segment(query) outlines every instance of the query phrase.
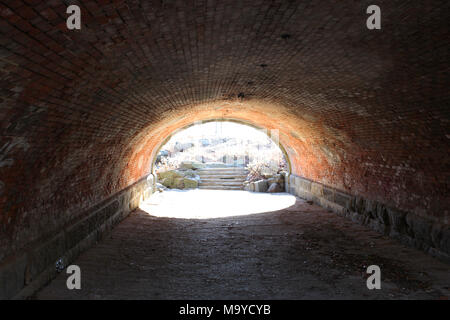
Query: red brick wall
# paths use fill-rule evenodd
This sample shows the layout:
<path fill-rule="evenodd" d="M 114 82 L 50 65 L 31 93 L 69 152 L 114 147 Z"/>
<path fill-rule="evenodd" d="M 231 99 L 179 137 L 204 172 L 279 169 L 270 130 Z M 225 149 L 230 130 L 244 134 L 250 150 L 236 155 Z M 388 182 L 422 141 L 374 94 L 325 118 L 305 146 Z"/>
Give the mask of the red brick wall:
<path fill-rule="evenodd" d="M 444 14 L 449 8 L 449 1 L 419 1 L 415 2 L 377 1 L 382 11 L 382 30 L 367 31 L 365 10 L 372 1 L 160 1 L 79 1 L 82 9 L 82 31 L 70 31 L 65 28 L 66 8 L 63 1 L 1 0 L 0 9 L 0 260 L 42 236 L 53 232 L 85 210 L 136 181 L 148 172 L 152 152 L 171 131 L 197 120 L 221 117 L 242 119 L 263 127 L 279 129 L 281 141 L 289 153 L 296 174 L 353 194 L 357 194 L 448 223 L 449 191 L 448 22 Z"/>

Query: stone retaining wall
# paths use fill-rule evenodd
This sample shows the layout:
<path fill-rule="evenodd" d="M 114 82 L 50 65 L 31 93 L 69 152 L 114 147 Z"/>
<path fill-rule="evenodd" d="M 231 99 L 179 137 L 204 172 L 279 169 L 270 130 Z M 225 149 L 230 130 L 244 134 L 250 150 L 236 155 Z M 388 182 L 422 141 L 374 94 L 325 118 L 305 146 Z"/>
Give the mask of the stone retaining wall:
<path fill-rule="evenodd" d="M 244 185 L 244 190 L 254 192 L 272 192 L 269 190 L 272 183 L 277 183 L 280 187 L 280 192 L 283 192 L 289 190 L 286 186 L 287 186 L 286 182 L 288 178 L 286 178 L 290 175 L 286 172 L 283 172 L 279 174 L 281 175 L 280 179 L 277 178 L 278 174 L 274 177 L 263 179 L 257 181 L 251 182 L 246 182 Z"/>
<path fill-rule="evenodd" d="M 313 202 L 325 208 L 344 216 L 351 218 L 352 220 L 368 226 L 377 231 L 383 234 L 399 240 L 403 243 L 420 249 L 440 259 L 450 263 L 450 226 L 445 224 L 439 223 L 412 213 L 399 210 L 388 206 L 380 202 L 371 200 L 358 196 L 354 196 L 295 175 L 291 174 L 286 181 L 286 190 L 299 197 Z"/>
<path fill-rule="evenodd" d="M 70 264 L 80 253 L 93 245 L 97 242 L 132 211 L 138 207 L 140 201 L 144 200 L 152 194 L 155 189 L 155 180 L 153 175 L 149 175 L 90 209 L 82 215 L 84 218 L 65 227 L 53 237 L 42 239 L 31 245 L 24 251 L 3 261 L 0 267 L 0 299 L 23 298 L 30 296 L 56 276 L 56 264 L 59 260 L 64 267 Z"/>

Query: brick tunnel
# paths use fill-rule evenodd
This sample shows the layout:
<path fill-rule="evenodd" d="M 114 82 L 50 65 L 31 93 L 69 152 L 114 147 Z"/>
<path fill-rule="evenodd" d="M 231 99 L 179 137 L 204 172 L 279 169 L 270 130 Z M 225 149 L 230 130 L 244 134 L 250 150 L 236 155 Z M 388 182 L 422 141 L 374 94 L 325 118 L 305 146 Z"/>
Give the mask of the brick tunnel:
<path fill-rule="evenodd" d="M 280 143 L 290 160 L 291 171 L 286 183 L 288 192 L 296 196 L 302 208 L 314 208 L 323 221 L 335 221 L 336 228 L 348 235 L 354 227 L 391 242 L 392 256 L 383 260 L 386 265 L 395 260 L 395 252 L 403 250 L 444 272 L 447 288 L 450 247 L 449 208 L 449 172 L 448 21 L 443 13 L 450 8 L 447 1 L 419 1 L 413 4 L 380 0 L 382 28 L 370 31 L 366 26 L 368 1 L 344 1 L 336 2 L 242 0 L 236 1 L 72 1 L 81 8 L 81 30 L 69 30 L 66 25 L 68 1 L 1 0 L 0 8 L 0 299 L 28 297 L 49 283 L 58 274 L 54 264 L 69 265 L 121 228 L 135 213 L 140 201 L 155 192 L 152 162 L 163 141 L 175 131 L 196 122 L 210 119 L 237 120 L 262 128 L 278 130 Z M 338 241 L 340 233 L 329 233 L 330 241 Z M 164 219 L 159 228 L 170 227 Z"/>

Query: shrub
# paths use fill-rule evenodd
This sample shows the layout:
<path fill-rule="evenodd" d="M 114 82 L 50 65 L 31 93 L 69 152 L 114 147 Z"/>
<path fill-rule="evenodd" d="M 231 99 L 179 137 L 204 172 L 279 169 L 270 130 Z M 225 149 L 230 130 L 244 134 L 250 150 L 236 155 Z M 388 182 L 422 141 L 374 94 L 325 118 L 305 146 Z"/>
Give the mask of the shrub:
<path fill-rule="evenodd" d="M 286 169 L 287 165 L 285 159 L 263 159 L 259 158 L 254 160 L 247 165 L 247 169 L 249 173 L 246 180 L 249 182 L 254 182 L 263 179 L 265 179 L 278 173 Z"/>
<path fill-rule="evenodd" d="M 177 169 L 179 166 L 179 159 L 175 158 L 168 157 L 162 156 L 156 164 L 156 173 L 159 173 Z"/>

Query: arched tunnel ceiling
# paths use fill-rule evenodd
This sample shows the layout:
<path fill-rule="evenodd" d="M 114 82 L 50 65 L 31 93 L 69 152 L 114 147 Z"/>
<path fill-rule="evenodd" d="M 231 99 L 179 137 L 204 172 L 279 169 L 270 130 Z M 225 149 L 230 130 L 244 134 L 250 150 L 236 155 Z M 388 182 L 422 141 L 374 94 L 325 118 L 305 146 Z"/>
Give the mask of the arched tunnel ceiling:
<path fill-rule="evenodd" d="M 1 86 L 0 109 L 0 223 L 5 232 L 19 244 L 17 230 L 29 230 L 26 237 L 36 237 L 42 228 L 56 228 L 86 209 L 149 173 L 153 148 L 172 131 L 191 122 L 214 117 L 242 119 L 267 128 L 277 128 L 294 164 L 294 173 L 348 192 L 382 200 L 395 206 L 447 221 L 449 168 L 448 45 L 448 20 L 443 14 L 449 6 L 447 1 L 421 1 L 410 6 L 391 1 L 377 1 L 382 10 L 382 30 L 367 30 L 365 10 L 371 1 L 176 1 L 79 1 L 82 14 L 82 30 L 67 30 L 65 1 L 2 1 L 0 5 L 0 76 Z"/>

